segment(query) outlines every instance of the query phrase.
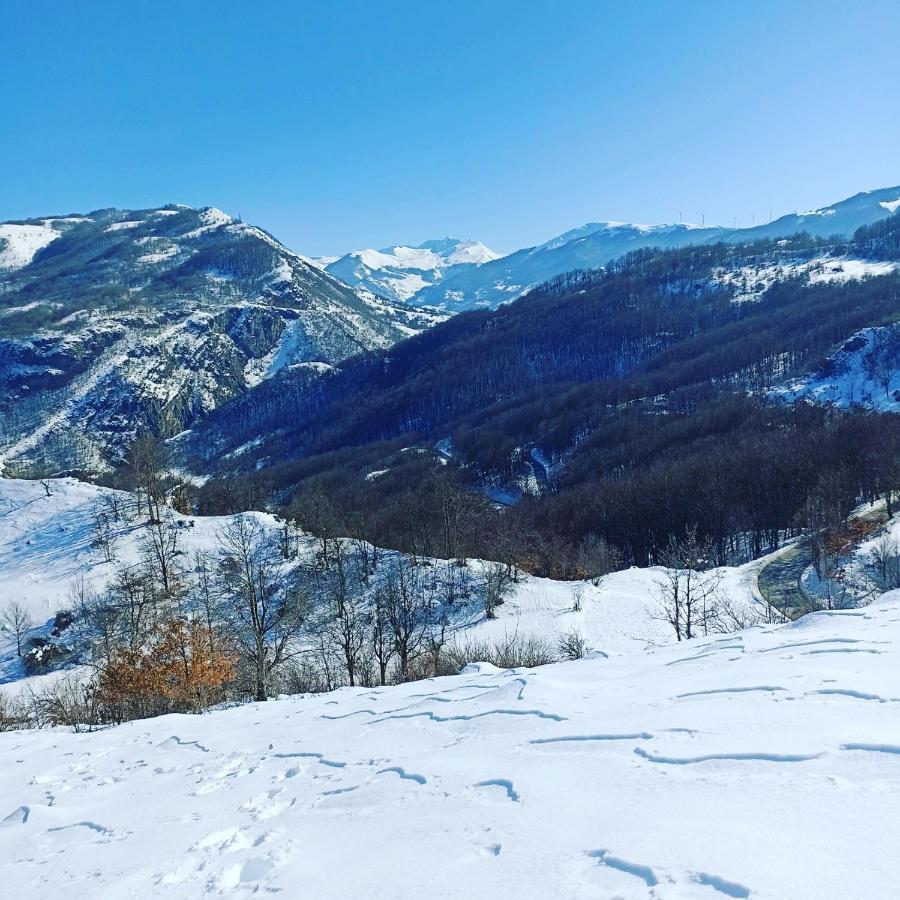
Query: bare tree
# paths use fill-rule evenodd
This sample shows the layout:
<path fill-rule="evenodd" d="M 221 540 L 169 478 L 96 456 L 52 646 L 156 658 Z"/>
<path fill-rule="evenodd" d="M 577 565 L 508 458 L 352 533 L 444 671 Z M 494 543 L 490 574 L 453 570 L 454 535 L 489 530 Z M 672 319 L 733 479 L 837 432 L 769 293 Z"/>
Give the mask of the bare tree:
<path fill-rule="evenodd" d="M 575 562 L 581 576 L 591 582 L 594 586 L 598 586 L 602 578 L 606 575 L 622 568 L 624 564 L 622 554 L 602 537 L 595 534 L 588 534 L 579 544 L 576 550 Z"/>
<path fill-rule="evenodd" d="M 244 514 L 233 518 L 219 533 L 219 559 L 222 584 L 230 609 L 234 635 L 252 671 L 255 698 L 261 702 L 268 699 L 274 673 L 283 663 L 299 654 L 298 638 L 306 623 L 307 613 L 306 591 L 297 581 L 283 572 L 281 550 L 277 536 L 267 531 L 254 515 Z"/>
<path fill-rule="evenodd" d="M 400 556 L 391 567 L 384 581 L 384 599 L 385 613 L 393 638 L 394 647 L 398 661 L 398 674 L 401 682 L 409 677 L 411 663 L 422 651 L 434 614 L 434 599 L 422 577 L 420 567 L 413 565 L 408 557 Z"/>
<path fill-rule="evenodd" d="M 178 560 L 180 553 L 178 546 L 178 525 L 171 510 L 165 509 L 161 513 L 157 506 L 157 512 L 147 525 L 141 544 L 142 553 L 148 566 L 158 579 L 165 597 L 173 597 L 180 574 Z"/>
<path fill-rule="evenodd" d="M 482 584 L 485 614 L 487 618 L 492 619 L 496 617 L 496 608 L 502 604 L 512 589 L 512 577 L 507 567 L 500 563 L 490 562 L 484 565 L 482 576 Z"/>
<path fill-rule="evenodd" d="M 138 515 L 141 510 L 140 501 L 141 493 L 145 497 L 150 522 L 160 519 L 160 512 L 165 500 L 164 478 L 165 452 L 163 445 L 158 439 L 148 435 L 142 435 L 136 439 L 129 450 L 127 461 L 127 467 L 135 484 L 138 502 Z"/>
<path fill-rule="evenodd" d="M 463 550 L 463 539 L 467 537 L 483 506 L 482 498 L 470 491 L 460 490 L 445 476 L 435 478 L 434 488 L 437 510 L 440 520 L 443 543 L 441 555 L 447 559 L 457 558 Z"/>
<path fill-rule="evenodd" d="M 389 592 L 383 587 L 375 591 L 373 614 L 371 618 L 371 632 L 370 639 L 373 658 L 378 669 L 378 674 L 381 686 L 387 683 L 387 672 L 395 653 L 395 647 L 389 614 Z"/>
<path fill-rule="evenodd" d="M 21 602 L 14 600 L 8 603 L 0 618 L 5 628 L 12 633 L 16 641 L 17 655 L 21 658 L 23 642 L 27 634 L 34 626 L 33 620 L 26 607 Z"/>
<path fill-rule="evenodd" d="M 196 552 L 194 560 L 194 576 L 193 583 L 188 595 L 188 603 L 191 610 L 194 614 L 199 614 L 203 621 L 208 635 L 212 636 L 215 627 L 223 616 L 221 605 L 221 597 L 213 585 L 214 571 L 213 561 L 206 553 Z M 209 642 L 210 653 L 214 650 L 211 636 Z"/>
<path fill-rule="evenodd" d="M 111 563 L 116 559 L 116 546 L 117 538 L 110 513 L 106 506 L 98 505 L 94 514 L 93 544 L 103 553 L 106 562 Z"/>
<path fill-rule="evenodd" d="M 366 680 L 368 674 L 364 671 L 372 616 L 369 603 L 361 591 L 361 578 L 355 570 L 354 557 L 349 554 L 345 541 L 337 540 L 332 544 L 331 565 L 319 578 L 320 594 L 326 603 L 324 630 L 331 645 L 342 661 L 350 686 L 354 686 L 361 680 Z"/>
<path fill-rule="evenodd" d="M 682 538 L 671 537 L 666 547 L 659 555 L 665 570 L 658 587 L 661 605 L 661 615 L 672 627 L 678 641 L 687 640 L 709 633 L 720 597 L 719 592 L 721 573 L 717 571 L 708 571 L 711 557 L 710 547 L 698 540 L 697 530 L 695 526 L 686 528 Z"/>
<path fill-rule="evenodd" d="M 900 588 L 900 546 L 895 538 L 889 533 L 885 533 L 874 543 L 870 556 L 878 586 L 883 592 Z"/>

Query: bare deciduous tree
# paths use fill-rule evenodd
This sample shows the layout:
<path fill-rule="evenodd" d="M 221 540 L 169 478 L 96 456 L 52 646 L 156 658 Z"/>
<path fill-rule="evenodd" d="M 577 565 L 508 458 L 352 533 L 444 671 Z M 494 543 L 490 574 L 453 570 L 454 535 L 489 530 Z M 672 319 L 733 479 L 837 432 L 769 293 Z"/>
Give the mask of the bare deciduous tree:
<path fill-rule="evenodd" d="M 490 562 L 485 564 L 482 575 L 482 584 L 485 614 L 487 618 L 492 619 L 496 617 L 496 608 L 502 604 L 512 588 L 512 577 L 507 567 L 499 563 Z"/>
<path fill-rule="evenodd" d="M 16 642 L 17 654 L 21 658 L 23 642 L 27 634 L 34 626 L 33 620 L 26 607 L 21 602 L 14 600 L 8 603 L 0 618 L 5 628 L 12 633 Z"/>
<path fill-rule="evenodd" d="M 178 525 L 171 510 L 157 507 L 156 514 L 148 524 L 141 542 L 141 549 L 148 566 L 157 578 L 166 598 L 174 595 L 179 575 L 178 558 L 180 554 L 178 547 Z"/>
<path fill-rule="evenodd" d="M 588 534 L 579 544 L 576 550 L 575 561 L 580 575 L 590 582 L 597 587 L 604 576 L 622 568 L 624 564 L 622 554 L 602 537 L 594 534 Z"/>
<path fill-rule="evenodd" d="M 678 641 L 687 640 L 710 633 L 716 613 L 721 575 L 718 571 L 708 571 L 710 563 L 710 548 L 698 540 L 696 527 L 688 527 L 681 538 L 672 537 L 659 556 L 666 570 L 658 583 L 662 617 L 672 626 Z"/>
<path fill-rule="evenodd" d="M 307 621 L 306 589 L 282 571 L 282 558 L 278 538 L 266 530 L 254 515 L 238 515 L 220 530 L 219 537 L 220 547 L 219 558 L 223 589 L 229 605 L 234 635 L 252 671 L 255 698 L 260 701 L 268 700 L 274 672 L 283 664 L 300 652 L 297 640 Z"/>

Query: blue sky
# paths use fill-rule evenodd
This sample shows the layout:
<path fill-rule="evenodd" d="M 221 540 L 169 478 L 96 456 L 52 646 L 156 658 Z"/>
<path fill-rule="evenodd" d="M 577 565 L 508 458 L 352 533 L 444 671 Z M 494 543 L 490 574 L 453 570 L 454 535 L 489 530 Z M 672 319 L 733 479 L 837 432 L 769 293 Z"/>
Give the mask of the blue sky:
<path fill-rule="evenodd" d="M 113 206 L 140 207 L 172 202 L 218 206 L 265 227 L 293 248 L 314 255 L 449 235 L 479 238 L 502 252 L 533 244 L 588 220 L 699 221 L 729 225 L 829 203 L 861 190 L 900 183 L 900 4 L 896 0 L 705 2 L 528 2 L 374 2 L 82 2 L 0 0 L 0 220 Z"/>

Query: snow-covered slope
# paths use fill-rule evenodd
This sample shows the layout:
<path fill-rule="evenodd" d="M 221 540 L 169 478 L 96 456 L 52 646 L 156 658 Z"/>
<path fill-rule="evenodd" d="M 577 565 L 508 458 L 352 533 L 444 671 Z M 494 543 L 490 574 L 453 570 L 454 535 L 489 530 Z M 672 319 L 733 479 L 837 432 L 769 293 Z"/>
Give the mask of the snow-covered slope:
<path fill-rule="evenodd" d="M 747 240 L 778 237 L 804 232 L 816 237 L 849 236 L 860 227 L 874 223 L 896 212 L 900 205 L 900 185 L 876 190 L 862 192 L 842 201 L 817 209 L 790 214 L 763 225 L 741 230 Z"/>
<path fill-rule="evenodd" d="M 106 498 L 117 496 L 124 508 L 130 495 L 67 478 L 48 480 L 49 495 L 40 481 L 0 478 L 0 609 L 10 599 L 24 604 L 36 623 L 44 623 L 57 612 L 71 605 L 71 590 L 80 579 L 98 592 L 111 581 L 119 565 L 135 565 L 140 559 L 143 527 L 135 522 L 122 522 L 115 527 L 115 564 L 107 562 L 101 549 L 94 545 L 95 519 Z M 497 612 L 497 619 L 487 620 L 481 615 L 465 622 L 467 637 L 498 642 L 513 634 L 542 637 L 552 643 L 560 635 L 576 627 L 594 649 L 611 652 L 672 641 L 671 629 L 660 617 L 658 588 L 664 570 L 633 568 L 607 576 L 599 586 L 524 576 Z M 198 551 L 215 551 L 217 535 L 228 517 L 196 517 L 173 514 L 178 528 L 178 546 L 188 560 Z M 754 569 L 755 564 L 724 570 L 723 590 L 741 607 L 754 607 Z M 259 513 L 262 523 L 276 532 L 282 527 L 273 517 Z M 312 538 L 301 542 L 300 554 L 312 556 L 315 550 Z M 483 562 L 471 559 L 468 569 L 477 574 Z M 574 612 L 576 591 L 581 595 L 581 612 Z"/>
<path fill-rule="evenodd" d="M 53 227 L 53 219 L 39 224 L 18 224 L 10 223 L 0 224 L 0 270 L 6 270 L 20 268 L 30 263 L 37 252 L 59 237 L 60 232 Z"/>
<path fill-rule="evenodd" d="M 738 303 L 757 300 L 776 282 L 792 278 L 802 278 L 811 284 L 847 282 L 890 275 L 900 270 L 900 264 L 891 261 L 858 259 L 848 256 L 824 255 L 802 261 L 772 262 L 763 262 L 752 265 L 718 269 L 713 272 L 713 281 L 731 287 L 735 291 L 733 301 Z"/>
<path fill-rule="evenodd" d="M 886 412 L 900 412 L 900 325 L 864 329 L 847 340 L 838 351 L 828 358 L 819 370 L 785 384 L 772 392 L 772 396 L 790 403 L 801 400 L 844 408 L 861 407 Z"/>
<path fill-rule="evenodd" d="M 96 467 L 120 454 L 138 429 L 148 429 L 169 438 L 222 403 L 287 366 L 310 362 L 332 365 L 360 351 L 383 348 L 432 324 L 435 317 L 350 288 L 290 251 L 262 229 L 236 220 L 220 210 L 174 206 L 140 211 L 100 210 L 85 216 L 3 226 L 5 233 L 31 236 L 14 245 L 17 266 L 0 272 L 0 410 L 11 409 L 9 417 L 1 422 L 0 453 L 13 467 L 39 463 L 51 468 Z"/>
<path fill-rule="evenodd" d="M 238 896 L 267 893 L 322 898 L 658 898 L 789 900 L 862 897 L 875 900 L 894 898 L 900 875 L 895 826 L 900 813 L 900 734 L 895 660 L 900 652 L 900 595 L 894 593 L 865 610 L 812 615 L 786 627 L 757 628 L 728 637 L 533 669 L 502 671 L 476 664 L 461 675 L 393 687 L 294 697 L 197 716 L 168 716 L 85 735 L 60 731 L 0 734 L 0 857 L 4 862 L 4 889 L 13 896 L 40 896 L 61 886 L 79 898 Z"/>
<path fill-rule="evenodd" d="M 449 238 L 428 241 L 415 247 L 395 246 L 380 250 L 367 249 L 352 252 L 336 259 L 332 258 L 316 261 L 328 272 L 350 286 L 361 286 L 381 296 L 404 302 L 428 286 L 436 284 L 455 273 L 498 259 L 499 255 L 480 242 Z"/>

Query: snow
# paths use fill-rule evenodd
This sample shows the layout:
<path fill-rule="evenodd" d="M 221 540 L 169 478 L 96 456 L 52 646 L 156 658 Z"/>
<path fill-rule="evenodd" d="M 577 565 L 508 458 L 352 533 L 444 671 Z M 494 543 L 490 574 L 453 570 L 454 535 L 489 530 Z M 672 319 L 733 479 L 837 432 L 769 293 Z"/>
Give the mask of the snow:
<path fill-rule="evenodd" d="M 445 238 L 426 242 L 416 247 L 398 245 L 380 250 L 370 249 L 358 250 L 337 258 L 323 257 L 316 263 L 326 268 L 328 272 L 354 287 L 360 286 L 403 303 L 429 286 L 439 282 L 452 269 L 458 272 L 458 267 L 473 268 L 501 257 L 479 241 Z"/>
<path fill-rule="evenodd" d="M 900 874 L 895 825 L 900 815 L 900 729 L 895 661 L 900 647 L 900 592 L 863 610 L 809 616 L 789 626 L 751 629 L 735 635 L 533 669 L 501 670 L 486 664 L 468 665 L 464 674 L 385 688 L 346 688 L 330 694 L 288 697 L 194 716 L 172 715 L 84 735 L 61 731 L 0 733 L 0 857 L 9 896 L 41 896 L 53 884 L 80 898 L 239 896 L 268 893 L 319 898 L 563 898 L 819 900 L 824 897 L 894 898 Z"/>
<path fill-rule="evenodd" d="M 190 239 L 195 238 L 221 227 L 233 224 L 234 221 L 230 215 L 214 207 L 210 207 L 200 211 L 199 218 L 201 223 L 199 227 L 183 234 L 181 237 L 185 239 Z"/>
<path fill-rule="evenodd" d="M 858 406 L 885 412 L 900 412 L 900 371 L 897 360 L 886 356 L 878 363 L 878 345 L 888 345 L 893 339 L 891 326 L 865 329 L 851 336 L 837 352 L 830 357 L 828 371 L 811 373 L 789 382 L 772 391 L 771 396 L 789 403 L 801 400 L 844 408 Z M 886 386 L 881 379 L 888 375 Z"/>
<path fill-rule="evenodd" d="M 900 265 L 894 262 L 874 261 L 853 258 L 824 255 L 808 261 L 751 265 L 736 268 L 718 268 L 712 272 L 712 282 L 731 287 L 735 290 L 733 303 L 751 302 L 757 300 L 776 282 L 803 276 L 810 284 L 827 283 L 839 283 L 873 277 L 882 277 L 900 271 Z"/>
<path fill-rule="evenodd" d="M 28 265 L 38 251 L 59 237 L 59 232 L 45 224 L 37 225 L 8 224 L 0 224 L 0 270 L 16 269 Z"/>
<path fill-rule="evenodd" d="M 144 264 L 154 264 L 166 261 L 172 258 L 178 254 L 178 247 L 174 244 L 169 244 L 138 257 L 137 262 Z M 158 246 L 159 242 L 155 238 L 154 245 Z"/>
<path fill-rule="evenodd" d="M 882 201 L 878 204 L 892 214 L 896 213 L 900 207 L 900 198 L 892 201 Z"/>
<path fill-rule="evenodd" d="M 862 609 L 811 615 L 787 626 L 758 626 L 738 633 L 674 644 L 656 609 L 660 569 L 628 569 L 591 586 L 524 577 L 493 621 L 480 620 L 461 636 L 500 641 L 512 635 L 554 638 L 576 626 L 594 650 L 586 660 L 510 671 L 477 661 L 457 675 L 384 688 L 350 688 L 213 711 L 203 716 L 172 715 L 82 735 L 63 730 L 0 733 L 0 859 L 9 896 L 40 896 L 47 885 L 62 885 L 77 898 L 177 898 L 276 892 L 320 898 L 517 897 L 723 898 L 814 900 L 824 897 L 893 898 L 900 871 L 894 844 L 900 805 L 900 723 L 895 660 L 900 649 L 900 591 Z M 62 607 L 77 576 L 101 587 L 113 572 L 91 541 L 93 511 L 109 490 L 67 479 L 52 480 L 49 498 L 39 482 L 0 479 L 0 597 L 23 600 L 39 619 Z M 211 549 L 224 519 L 177 517 L 183 550 Z M 759 562 L 723 572 L 722 590 L 737 603 L 753 604 Z M 136 559 L 140 527 L 123 525 L 116 549 L 125 565 Z M 78 675 L 58 672 L 1 686 L 8 695 Z"/>
<path fill-rule="evenodd" d="M 500 257 L 497 254 L 478 241 L 457 241 L 448 238 L 443 241 L 428 242 L 418 247 L 397 246 L 383 250 L 367 249 L 350 253 L 371 269 L 397 268 L 427 271 L 432 269 L 461 264 L 480 264 Z"/>
<path fill-rule="evenodd" d="M 70 593 L 79 578 L 99 592 L 114 576 L 115 566 L 105 561 L 101 549 L 92 546 L 95 516 L 106 498 L 116 495 L 125 507 L 130 495 L 67 478 L 50 480 L 50 497 L 39 481 L 0 478 L 0 597 L 22 602 L 37 622 L 44 622 L 69 604 Z M 671 642 L 670 627 L 660 618 L 658 586 L 666 570 L 633 568 L 606 576 L 598 586 L 523 576 L 493 620 L 479 619 L 468 629 L 473 637 L 497 641 L 512 635 L 541 637 L 551 642 L 574 626 L 594 648 L 609 653 Z M 218 533 L 227 517 L 193 517 L 174 514 L 179 527 L 179 545 L 188 559 L 197 551 L 214 551 Z M 722 570 L 722 590 L 740 606 L 755 607 L 755 573 L 759 563 Z M 116 554 L 121 565 L 139 561 L 142 530 L 137 524 L 121 524 L 116 534 Z M 471 559 L 466 566 L 475 579 L 485 563 Z M 262 522 L 277 531 L 280 527 L 274 518 L 259 513 Z M 581 612 L 574 612 L 576 590 L 581 594 Z M 257 445 L 252 441 L 233 452 L 234 456 Z M 377 470 L 365 476 L 372 481 L 388 470 Z"/>
<path fill-rule="evenodd" d="M 105 498 L 116 494 L 124 501 L 130 499 L 128 495 L 68 478 L 50 480 L 50 497 L 39 481 L 0 478 L 0 597 L 2 601 L 17 600 L 25 606 L 36 621 L 42 622 L 69 605 L 69 594 L 78 579 L 83 578 L 88 585 L 101 590 L 114 575 L 115 567 L 105 561 L 102 552 L 92 545 L 95 515 Z M 180 536 L 181 545 L 189 552 L 212 548 L 223 519 L 215 517 L 199 519 L 177 516 L 182 523 L 195 522 L 195 526 L 182 528 Z M 117 554 L 123 564 L 137 563 L 139 557 L 140 528 L 123 524 L 117 537 Z"/>
<path fill-rule="evenodd" d="M 900 270 L 900 265 L 893 262 L 864 260 L 849 258 L 839 258 L 835 259 L 821 258 L 821 269 L 812 269 L 809 273 L 810 283 L 831 282 L 843 282 L 862 279 L 869 277 L 879 277 L 891 274 Z"/>
<path fill-rule="evenodd" d="M 132 220 L 130 221 L 122 221 L 113 223 L 106 228 L 105 231 L 110 232 L 129 230 L 139 227 L 145 223 L 139 220 Z"/>

